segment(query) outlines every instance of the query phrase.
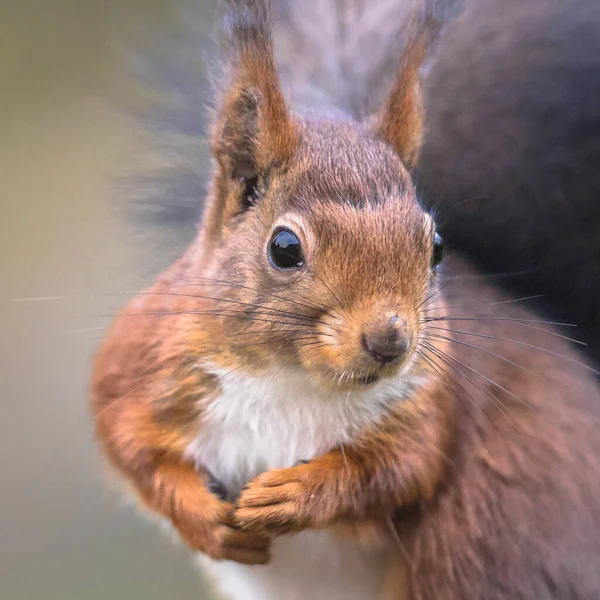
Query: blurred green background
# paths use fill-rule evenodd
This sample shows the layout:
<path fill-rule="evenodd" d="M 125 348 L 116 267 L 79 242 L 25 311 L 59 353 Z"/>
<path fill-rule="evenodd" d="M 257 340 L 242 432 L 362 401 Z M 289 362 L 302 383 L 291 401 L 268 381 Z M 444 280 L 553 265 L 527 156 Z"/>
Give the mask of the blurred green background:
<path fill-rule="evenodd" d="M 177 37 L 179 4 L 172 0 L 2 0 L 0 6 L 0 423 L 0 599 L 5 600 L 52 600 L 208 598 L 189 553 L 135 513 L 108 484 L 94 443 L 87 401 L 87 387 L 93 354 L 110 317 L 125 298 L 102 295 L 139 289 L 187 243 L 191 227 L 177 236 L 125 219 L 114 182 L 135 167 L 140 150 L 135 128 L 117 109 L 142 93 L 128 75 L 122 50 L 133 43 L 156 44 L 163 33 Z M 211 30 L 215 3 L 196 0 L 207 32 Z"/>

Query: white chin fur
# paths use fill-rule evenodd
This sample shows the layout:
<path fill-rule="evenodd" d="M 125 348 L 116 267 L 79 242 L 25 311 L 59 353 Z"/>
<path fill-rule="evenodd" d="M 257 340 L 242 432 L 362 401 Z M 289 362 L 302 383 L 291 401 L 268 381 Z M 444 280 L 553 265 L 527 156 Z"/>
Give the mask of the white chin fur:
<path fill-rule="evenodd" d="M 309 460 L 342 443 L 351 441 L 354 434 L 380 421 L 390 406 L 402 401 L 416 384 L 405 377 L 381 381 L 364 389 L 340 392 L 320 389 L 301 369 L 284 368 L 259 377 L 250 376 L 239 371 L 229 372 L 205 363 L 200 367 L 221 377 L 221 393 L 206 400 L 203 409 L 203 421 L 196 438 L 188 448 L 186 456 L 210 470 L 226 487 L 231 499 L 235 499 L 244 485 L 255 476 L 270 469 L 290 467 L 300 460 Z M 200 563 L 214 574 L 222 590 L 233 600 L 372 600 L 380 597 L 385 561 L 382 550 L 369 550 L 352 541 L 335 537 L 329 531 L 308 531 L 297 535 L 278 538 L 273 545 L 271 562 L 268 566 L 249 567 L 229 562 L 214 562 L 200 556 Z"/>

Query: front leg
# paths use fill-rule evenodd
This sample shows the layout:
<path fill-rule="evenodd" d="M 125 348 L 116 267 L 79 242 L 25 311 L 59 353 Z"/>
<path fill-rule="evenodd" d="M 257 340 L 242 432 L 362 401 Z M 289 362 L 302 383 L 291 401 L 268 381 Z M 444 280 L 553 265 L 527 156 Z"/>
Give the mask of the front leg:
<path fill-rule="evenodd" d="M 111 463 L 121 472 L 146 507 L 170 521 L 181 537 L 191 549 L 202 552 L 215 560 L 230 560 L 245 564 L 263 564 L 269 561 L 270 538 L 246 531 L 241 531 L 232 520 L 233 506 L 225 501 L 226 490 L 207 470 L 186 460 L 185 451 L 198 428 L 198 402 L 201 397 L 214 391 L 211 377 L 192 366 L 194 360 L 161 347 L 154 339 L 165 340 L 174 333 L 162 331 L 163 323 L 151 315 L 135 322 L 123 317 L 116 322 L 97 360 L 92 389 L 92 399 L 97 437 Z M 164 296 L 151 294 L 128 309 L 134 315 L 149 309 L 147 302 L 155 303 Z"/>
<path fill-rule="evenodd" d="M 269 471 L 252 480 L 243 491 L 236 506 L 235 519 L 238 525 L 245 530 L 270 534 L 293 533 L 304 529 L 324 527 L 341 520 L 356 520 L 375 519 L 421 500 L 431 499 L 436 490 L 446 464 L 447 448 L 450 435 L 447 410 L 442 406 L 430 404 L 428 412 L 413 409 L 408 415 L 398 411 L 376 429 L 358 438 L 355 444 L 342 446 L 306 463 L 289 468 Z"/>
<path fill-rule="evenodd" d="M 159 436 L 166 436 L 169 432 L 152 431 L 153 425 L 149 420 L 139 414 L 130 419 L 128 408 L 121 406 L 122 430 L 115 426 L 103 439 L 108 456 L 127 478 L 143 504 L 148 508 L 169 520 L 181 538 L 192 550 L 201 552 L 216 560 L 228 560 L 246 564 L 266 564 L 269 560 L 270 539 L 250 531 L 241 531 L 233 520 L 234 506 L 225 501 L 226 489 L 206 470 L 195 466 L 185 461 L 180 452 L 173 451 Z M 153 440 L 147 435 L 151 431 Z"/>

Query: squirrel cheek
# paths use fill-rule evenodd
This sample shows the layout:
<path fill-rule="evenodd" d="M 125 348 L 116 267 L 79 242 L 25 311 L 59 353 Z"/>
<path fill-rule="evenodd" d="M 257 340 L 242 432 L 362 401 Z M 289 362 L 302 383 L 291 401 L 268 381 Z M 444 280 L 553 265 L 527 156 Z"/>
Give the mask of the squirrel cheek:
<path fill-rule="evenodd" d="M 352 346 L 347 319 L 342 316 L 325 315 L 317 326 L 316 344 L 307 347 L 299 353 L 303 366 L 310 371 L 334 373 L 341 372 L 351 367 L 352 358 L 348 351 Z"/>
<path fill-rule="evenodd" d="M 319 328 L 319 339 L 322 343 L 315 346 L 315 351 L 311 354 L 312 362 L 310 366 L 318 370 L 338 374 L 364 368 L 364 358 L 360 343 L 360 327 L 356 319 L 341 317 L 335 318 L 331 317 L 322 322 Z"/>

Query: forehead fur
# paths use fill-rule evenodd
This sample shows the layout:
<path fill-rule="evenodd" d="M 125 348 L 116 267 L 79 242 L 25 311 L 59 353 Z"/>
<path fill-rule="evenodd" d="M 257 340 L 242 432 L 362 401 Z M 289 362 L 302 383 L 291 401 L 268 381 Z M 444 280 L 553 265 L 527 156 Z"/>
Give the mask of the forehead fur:
<path fill-rule="evenodd" d="M 288 173 L 290 183 L 294 188 L 289 197 L 293 205 L 289 208 L 300 211 L 314 208 L 315 201 L 331 202 L 360 207 L 386 202 L 392 197 L 414 196 L 410 176 L 397 156 L 390 147 L 375 138 L 368 128 L 356 123 L 330 120 L 324 121 L 315 120 L 304 122 L 301 127 L 301 141 L 294 161 Z"/>
<path fill-rule="evenodd" d="M 327 275 L 328 281 L 347 289 L 346 295 L 361 295 L 367 287 L 373 293 L 398 292 L 398 287 L 414 289 L 419 295 L 428 284 L 431 238 L 430 222 L 418 203 L 410 176 L 393 150 L 375 138 L 367 127 L 353 123 L 312 121 L 302 124 L 300 145 L 281 182 L 278 192 L 271 196 L 274 222 L 289 219 L 289 214 L 309 237 L 311 270 Z"/>

